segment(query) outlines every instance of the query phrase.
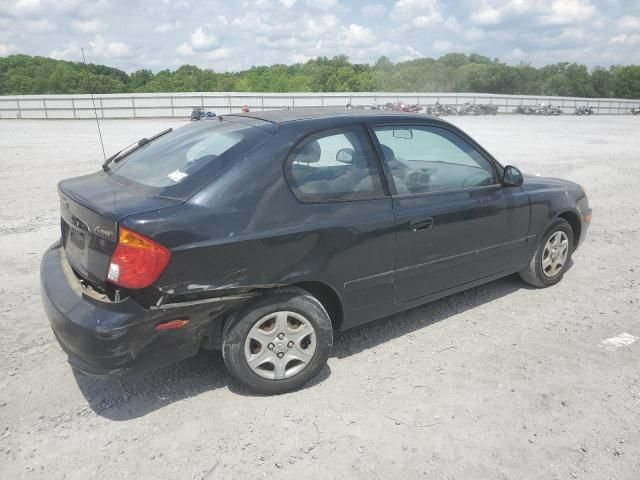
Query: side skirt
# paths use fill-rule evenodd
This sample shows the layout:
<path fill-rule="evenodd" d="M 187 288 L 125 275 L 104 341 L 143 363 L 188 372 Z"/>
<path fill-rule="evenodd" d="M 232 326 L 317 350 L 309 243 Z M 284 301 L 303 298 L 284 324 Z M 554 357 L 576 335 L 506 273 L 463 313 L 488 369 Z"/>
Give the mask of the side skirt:
<path fill-rule="evenodd" d="M 342 330 L 347 330 L 351 328 L 375 321 L 375 320 L 399 313 L 440 299 L 469 289 L 513 274 L 518 272 L 525 267 L 522 266 L 510 269 L 475 280 L 444 290 L 420 297 L 407 302 L 393 305 L 392 309 L 379 316 L 366 318 L 362 321 L 356 322 L 349 322 L 348 318 L 344 318 Z"/>

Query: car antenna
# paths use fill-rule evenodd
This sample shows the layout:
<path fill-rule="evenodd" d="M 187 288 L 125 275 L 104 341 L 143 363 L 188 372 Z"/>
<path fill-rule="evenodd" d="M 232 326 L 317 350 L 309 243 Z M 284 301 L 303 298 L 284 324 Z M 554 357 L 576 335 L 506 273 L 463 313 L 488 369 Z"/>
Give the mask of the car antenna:
<path fill-rule="evenodd" d="M 104 145 L 99 121 L 93 92 L 92 92 L 90 88 L 90 93 L 92 101 L 94 112 L 96 122 L 101 146 L 105 165 L 107 160 Z M 83 47 L 81 48 L 82 56 L 85 67 L 89 68 L 88 67 L 85 56 Z"/>

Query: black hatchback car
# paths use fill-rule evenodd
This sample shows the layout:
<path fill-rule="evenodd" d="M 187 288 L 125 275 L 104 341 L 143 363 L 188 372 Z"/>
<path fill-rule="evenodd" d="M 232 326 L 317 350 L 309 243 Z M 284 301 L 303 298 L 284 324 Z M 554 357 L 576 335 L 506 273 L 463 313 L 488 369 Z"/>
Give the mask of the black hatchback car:
<path fill-rule="evenodd" d="M 298 388 L 317 374 L 330 354 L 334 329 L 347 329 L 516 272 L 528 283 L 542 288 L 560 281 L 570 262 L 571 254 L 584 238 L 592 214 L 583 188 L 565 180 L 524 176 L 513 166 L 504 167 L 460 129 L 442 120 L 423 115 L 370 111 L 290 110 L 219 116 L 216 120 L 192 124 L 145 139 L 113 157 L 101 172 L 62 181 L 59 185 L 62 237 L 43 256 L 41 271 L 43 301 L 54 332 L 74 368 L 91 374 L 106 375 L 162 366 L 196 354 L 201 349 L 221 349 L 228 371 L 237 381 L 260 393 L 279 393 Z"/>

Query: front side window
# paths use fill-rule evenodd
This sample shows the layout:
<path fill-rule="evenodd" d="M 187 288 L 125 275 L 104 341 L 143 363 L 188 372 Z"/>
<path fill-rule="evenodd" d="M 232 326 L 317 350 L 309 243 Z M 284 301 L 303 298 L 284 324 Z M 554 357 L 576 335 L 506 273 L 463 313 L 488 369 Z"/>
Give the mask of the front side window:
<path fill-rule="evenodd" d="M 319 133 L 306 138 L 294 149 L 287 160 L 286 175 L 294 193 L 303 202 L 325 202 L 376 198 L 384 196 L 378 169 L 375 162 L 375 156 L 367 141 L 361 127 L 348 127 Z"/>
<path fill-rule="evenodd" d="M 496 184 L 493 166 L 481 154 L 462 139 L 448 130 L 436 127 L 416 126 L 387 126 L 373 128 L 380 145 L 382 152 L 391 172 L 398 194 L 416 194 L 470 188 Z"/>

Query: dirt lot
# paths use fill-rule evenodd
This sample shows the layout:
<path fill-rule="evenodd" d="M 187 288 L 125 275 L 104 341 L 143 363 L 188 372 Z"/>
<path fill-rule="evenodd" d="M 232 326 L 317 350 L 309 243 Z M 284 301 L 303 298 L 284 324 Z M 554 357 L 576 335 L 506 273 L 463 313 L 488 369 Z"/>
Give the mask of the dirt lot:
<path fill-rule="evenodd" d="M 528 289 L 516 278 L 510 277 L 338 336 L 329 366 L 314 384 L 296 393 L 268 398 L 249 395 L 231 383 L 218 353 L 205 353 L 175 366 L 119 384 L 73 375 L 51 332 L 39 301 L 38 270 L 41 254 L 60 234 L 55 184 L 60 179 L 97 170 L 101 157 L 94 123 L 87 121 L 0 121 L 0 160 L 4 168 L 0 197 L 0 478 L 95 479 L 99 478 L 295 478 L 553 479 L 640 479 L 640 341 L 618 348 L 600 342 L 623 333 L 640 337 L 640 117 L 540 118 L 500 116 L 453 119 L 502 160 L 530 172 L 578 181 L 588 190 L 595 219 L 585 245 L 574 255 L 574 265 L 559 285 L 545 290 Z M 107 153 L 176 122 L 158 121 L 109 121 L 102 124 Z"/>

